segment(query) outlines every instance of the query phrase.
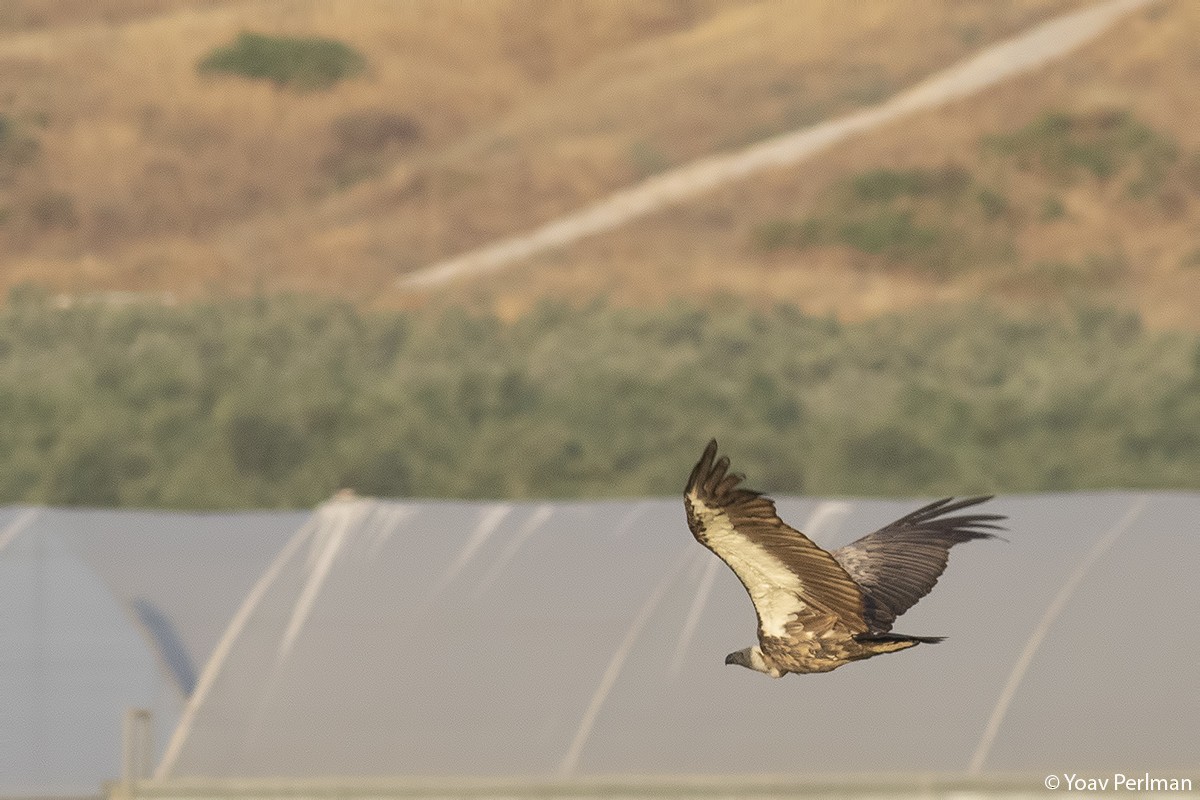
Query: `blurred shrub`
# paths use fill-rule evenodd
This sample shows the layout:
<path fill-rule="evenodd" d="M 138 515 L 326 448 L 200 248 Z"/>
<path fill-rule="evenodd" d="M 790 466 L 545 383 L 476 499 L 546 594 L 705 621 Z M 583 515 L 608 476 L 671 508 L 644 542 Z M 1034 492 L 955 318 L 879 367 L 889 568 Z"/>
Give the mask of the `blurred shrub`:
<path fill-rule="evenodd" d="M 976 195 L 976 199 L 985 218 L 990 221 L 996 220 L 1006 215 L 1010 209 L 1008 200 L 1002 193 L 990 188 L 984 187 L 979 189 Z"/>
<path fill-rule="evenodd" d="M 640 178 L 648 177 L 664 171 L 672 166 L 672 162 L 669 156 L 658 145 L 646 140 L 639 140 L 634 142 L 629 146 L 628 155 L 636 176 Z"/>
<path fill-rule="evenodd" d="M 972 177 L 966 169 L 956 165 L 948 165 L 927 169 L 912 169 L 904 170 L 876 169 L 858 174 L 851 179 L 852 189 L 859 199 L 870 202 L 889 202 L 901 197 L 937 197 L 950 200 L 958 198 L 972 184 Z"/>
<path fill-rule="evenodd" d="M 0 179 L 4 178 L 14 170 L 33 161 L 39 150 L 38 140 L 12 116 L 0 112 Z"/>
<path fill-rule="evenodd" d="M 1042 202 L 1039 217 L 1041 221 L 1046 222 L 1057 220 L 1066 216 L 1066 208 L 1058 197 L 1051 195 L 1047 195 Z"/>
<path fill-rule="evenodd" d="M 259 409 L 243 409 L 232 412 L 224 421 L 223 428 L 233 462 L 239 471 L 277 480 L 285 476 L 306 454 L 305 440 L 295 421 L 279 413 L 270 407 Z"/>
<path fill-rule="evenodd" d="M 199 62 L 198 69 L 201 73 L 227 73 L 247 78 L 268 80 L 280 87 L 291 86 L 301 89 L 323 89 L 362 72 L 366 65 L 365 58 L 353 48 L 339 41 L 318 37 L 271 36 L 252 32 L 242 32 L 232 44 L 215 49 Z"/>
<path fill-rule="evenodd" d="M 1113 177 L 1118 171 L 1131 165 L 1138 167 L 1135 193 L 1146 194 L 1160 183 L 1167 169 L 1177 158 L 1177 146 L 1171 139 L 1136 120 L 1127 110 L 1105 110 L 1081 114 L 1049 112 L 1023 128 L 1013 132 L 985 137 L 984 145 L 1002 155 L 1013 158 L 1025 169 L 1039 169 L 1062 181 L 1072 180 L 1082 173 L 1103 180 Z"/>
<path fill-rule="evenodd" d="M 1036 261 L 1024 275 L 1024 285 L 1062 290 L 1073 290 L 1099 286 L 1108 286 L 1125 277 L 1128 272 L 1128 264 L 1123 254 L 1119 252 L 1100 254 L 1092 252 L 1085 255 L 1079 262 L 1059 261 Z"/>
<path fill-rule="evenodd" d="M 935 246 L 943 235 L 935 228 L 914 225 L 911 213 L 883 210 L 855 221 L 847 222 L 838 229 L 838 240 L 867 254 L 887 254 L 896 259 L 907 259 L 915 257 Z"/>
<path fill-rule="evenodd" d="M 828 242 L 825 221 L 815 218 L 809 218 L 802 220 L 776 219 L 763 223 L 755 228 L 753 236 L 756 244 L 760 249 L 770 251 L 786 248 L 804 249 Z"/>
<path fill-rule="evenodd" d="M 898 484 L 917 482 L 928 484 L 953 478 L 953 460 L 948 453 L 922 441 L 915 431 L 891 423 L 877 429 L 865 430 L 851 434 L 844 445 L 845 471 L 852 476 L 859 492 L 886 491 Z"/>
<path fill-rule="evenodd" d="M 43 229 L 57 228 L 72 229 L 78 225 L 78 217 L 75 206 L 74 200 L 70 195 L 59 192 L 47 192 L 36 196 L 33 200 L 29 209 L 29 214 L 36 225 Z"/>
<path fill-rule="evenodd" d="M 971 173 L 958 165 L 948 165 L 900 170 L 872 169 L 851 176 L 843 183 L 829 188 L 820 206 L 828 210 L 821 215 L 795 220 L 777 217 L 758 226 L 751 232 L 755 246 L 768 252 L 786 248 L 801 250 L 825 246 L 844 246 L 872 258 L 880 267 L 909 269 L 943 278 L 1004 258 L 1011 249 L 1010 234 L 992 225 L 1007 213 L 1008 201 L 995 190 L 977 186 Z M 973 191 L 976 203 L 962 202 Z"/>
<path fill-rule="evenodd" d="M 371 152 L 382 150 L 393 145 L 408 145 L 420 140 L 422 136 L 421 126 L 411 115 L 383 110 L 369 109 L 339 116 L 331 123 L 331 131 L 335 139 L 342 148 Z"/>

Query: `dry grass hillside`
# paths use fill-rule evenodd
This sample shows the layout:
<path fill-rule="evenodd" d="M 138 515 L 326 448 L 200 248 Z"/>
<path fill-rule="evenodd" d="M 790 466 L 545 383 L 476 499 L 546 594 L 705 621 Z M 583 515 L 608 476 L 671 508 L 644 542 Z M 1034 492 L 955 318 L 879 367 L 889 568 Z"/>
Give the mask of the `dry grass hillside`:
<path fill-rule="evenodd" d="M 0 32 L 24 32 L 47 30 L 56 32 L 88 24 L 107 24 L 127 22 L 153 15 L 170 14 L 189 9 L 202 9 L 230 3 L 230 0 L 7 0 L 0 8 Z"/>
<path fill-rule="evenodd" d="M 358 183 L 438 152 L 509 112 L 558 76 L 578 69 L 604 54 L 692 24 L 722 8 L 720 1 L 571 5 L 523 2 L 454 3 L 363 0 L 336 3 L 288 2 L 164 3 L 152 14 L 148 2 L 109 0 L 78 23 L 68 12 L 54 18 L 52 3 L 20 0 L 9 17 L 42 20 L 35 29 L 13 32 L 0 39 L 0 111 L 4 116 L 0 240 L 11 264 L 8 280 L 50 280 L 65 288 L 120 286 L 206 291 L 262 275 L 255 255 L 238 252 L 238 223 L 293 214 Z M 365 74 L 323 92 L 281 89 L 268 82 L 202 74 L 196 65 L 215 48 L 227 44 L 242 31 L 331 38 L 357 48 L 368 60 Z"/>
<path fill-rule="evenodd" d="M 1156 327 L 1200 327 L 1200 94 L 1200 63 L 1194 45 L 1200 35 L 1200 4 L 1167 2 L 1133 17 L 1065 61 L 968 100 L 919 115 L 836 148 L 810 162 L 732 186 L 700 202 L 675 209 L 458 289 L 459 295 L 514 311 L 526 306 L 530 290 L 570 298 L 606 296 L 633 303 L 656 303 L 675 296 L 738 296 L 793 303 L 811 311 L 856 318 L 935 301 L 955 302 L 983 296 L 1039 306 L 1089 302 L 1135 309 Z"/>
<path fill-rule="evenodd" d="M 761 177 L 500 274 L 426 295 L 392 289 L 396 275 L 553 218 L 664 169 L 873 103 L 975 50 L 1085 0 L 803 2 L 795 4 L 725 0 L 560 3 L 513 0 L 472 3 L 372 0 L 252 2 L 120 0 L 86 3 L 9 0 L 0 23 L 0 290 L 31 282 L 69 293 L 118 289 L 169 291 L 184 297 L 287 289 L 342 294 L 369 303 L 471 302 L 517 314 L 541 296 L 657 304 L 679 295 L 744 295 L 857 317 L 924 301 L 998 294 L 1018 300 L 1072 301 L 1081 295 L 1134 306 L 1160 324 L 1195 324 L 1186 301 L 1200 292 L 1200 189 L 1191 166 L 1200 143 L 1195 85 L 1200 85 L 1200 6 L 1180 0 L 1141 13 L 1063 63 L 977 97 L 855 140 L 803 166 Z M 199 71 L 197 63 L 244 31 L 335 38 L 364 56 L 365 71 L 328 89 L 306 90 Z M 1110 168 L 1052 164 L 1045 155 L 1090 148 L 1119 150 Z"/>

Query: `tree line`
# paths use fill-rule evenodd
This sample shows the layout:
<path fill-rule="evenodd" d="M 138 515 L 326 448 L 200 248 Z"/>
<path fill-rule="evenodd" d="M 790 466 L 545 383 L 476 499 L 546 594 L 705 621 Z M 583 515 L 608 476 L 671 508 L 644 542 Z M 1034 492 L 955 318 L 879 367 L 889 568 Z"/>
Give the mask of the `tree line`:
<path fill-rule="evenodd" d="M 1200 335 L 1145 331 L 1135 314 L 1090 308 L 1052 316 L 1016 316 L 984 305 L 923 311 L 848 324 L 782 307 L 764 310 L 730 304 L 678 305 L 651 311 L 593 305 L 582 309 L 548 303 L 514 322 L 464 311 L 368 312 L 341 302 L 285 297 L 193 305 L 55 308 L 40 296 L 16 293 L 0 314 L 0 503 L 214 509 L 313 506 L 343 487 L 378 496 L 448 498 L 581 498 L 677 494 L 706 440 L 715 436 L 756 488 L 790 494 L 880 496 L 1118 488 L 1200 488 Z"/>

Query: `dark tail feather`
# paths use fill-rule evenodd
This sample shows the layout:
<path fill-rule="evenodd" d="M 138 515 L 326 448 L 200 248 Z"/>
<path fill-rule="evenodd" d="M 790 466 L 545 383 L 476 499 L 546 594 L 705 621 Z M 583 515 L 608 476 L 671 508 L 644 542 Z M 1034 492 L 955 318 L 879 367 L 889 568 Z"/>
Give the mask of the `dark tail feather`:
<path fill-rule="evenodd" d="M 892 633 L 864 633 L 856 636 L 855 639 L 861 642 L 909 642 L 934 644 L 942 642 L 947 637 L 937 636 L 914 636 Z"/>

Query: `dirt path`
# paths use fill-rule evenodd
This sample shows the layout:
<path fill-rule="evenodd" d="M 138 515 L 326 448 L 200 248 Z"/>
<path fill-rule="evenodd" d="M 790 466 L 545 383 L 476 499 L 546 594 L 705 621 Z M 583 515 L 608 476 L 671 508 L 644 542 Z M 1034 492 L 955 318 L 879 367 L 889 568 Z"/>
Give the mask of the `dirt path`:
<path fill-rule="evenodd" d="M 1108 0 L 1091 7 L 1059 16 L 1012 38 L 986 48 L 883 103 L 788 134 L 781 135 L 732 154 L 707 157 L 649 179 L 527 233 L 514 236 L 401 276 L 395 283 L 400 288 L 429 288 L 463 277 L 497 270 L 511 263 L 606 230 L 696 196 L 721 185 L 772 168 L 791 166 L 857 133 L 876 128 L 916 111 L 931 108 L 975 93 L 1017 75 L 1041 66 L 1092 40 L 1129 12 L 1142 8 L 1155 0 Z"/>

